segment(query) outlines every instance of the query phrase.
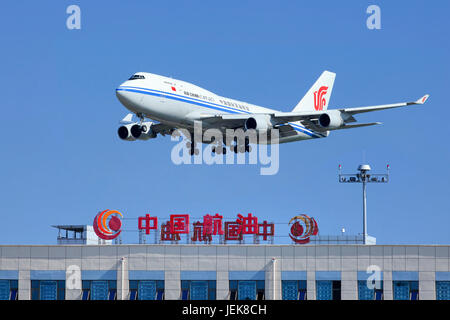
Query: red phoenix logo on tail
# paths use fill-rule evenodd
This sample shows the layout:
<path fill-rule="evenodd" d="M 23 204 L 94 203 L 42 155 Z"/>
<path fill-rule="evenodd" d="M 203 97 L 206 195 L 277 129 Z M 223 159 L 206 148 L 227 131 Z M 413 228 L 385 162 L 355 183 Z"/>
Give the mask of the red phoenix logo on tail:
<path fill-rule="evenodd" d="M 319 88 L 319 90 L 314 92 L 314 107 L 316 111 L 321 111 L 326 103 L 326 98 L 325 100 L 324 96 L 327 92 L 328 88 L 329 87 L 323 86 Z"/>

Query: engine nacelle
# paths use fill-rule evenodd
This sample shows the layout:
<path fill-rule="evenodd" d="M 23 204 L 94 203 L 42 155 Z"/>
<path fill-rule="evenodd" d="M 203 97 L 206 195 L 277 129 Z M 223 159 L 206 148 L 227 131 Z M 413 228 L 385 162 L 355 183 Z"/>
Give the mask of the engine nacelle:
<path fill-rule="evenodd" d="M 145 140 L 152 139 L 157 137 L 157 135 L 152 129 L 153 122 L 143 122 L 142 126 L 141 127 L 141 133 L 139 137 L 137 138 L 140 140 Z"/>
<path fill-rule="evenodd" d="M 318 121 L 319 125 L 323 128 L 328 129 L 333 129 L 341 127 L 344 123 L 344 120 L 340 111 L 338 110 L 330 110 L 320 115 Z"/>
<path fill-rule="evenodd" d="M 134 126 L 140 126 L 135 123 L 131 123 L 129 124 L 124 125 L 120 127 L 119 126 L 118 133 L 119 137 L 123 140 L 131 141 L 135 141 L 136 139 L 131 133 L 131 128 Z M 136 131 L 135 129 L 132 131 Z"/>
<path fill-rule="evenodd" d="M 252 116 L 248 118 L 245 122 L 245 130 L 255 129 L 255 130 L 259 132 L 264 131 L 262 132 L 272 129 L 273 126 L 270 120 L 270 116 L 268 115 L 252 115 Z"/>
<path fill-rule="evenodd" d="M 152 138 L 156 138 L 156 134 L 152 131 L 151 127 L 153 123 L 151 122 L 143 122 L 142 126 L 136 123 L 132 123 L 124 125 L 118 128 L 118 133 L 119 137 L 123 140 L 131 141 L 140 140 L 147 140 Z"/>

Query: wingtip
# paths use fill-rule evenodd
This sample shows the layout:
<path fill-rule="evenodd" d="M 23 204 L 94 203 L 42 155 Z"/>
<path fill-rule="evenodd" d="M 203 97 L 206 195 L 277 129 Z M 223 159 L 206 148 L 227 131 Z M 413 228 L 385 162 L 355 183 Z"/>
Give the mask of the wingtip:
<path fill-rule="evenodd" d="M 415 102 L 418 104 L 424 104 L 427 100 L 429 98 L 429 94 L 427 94 L 425 95 Z"/>

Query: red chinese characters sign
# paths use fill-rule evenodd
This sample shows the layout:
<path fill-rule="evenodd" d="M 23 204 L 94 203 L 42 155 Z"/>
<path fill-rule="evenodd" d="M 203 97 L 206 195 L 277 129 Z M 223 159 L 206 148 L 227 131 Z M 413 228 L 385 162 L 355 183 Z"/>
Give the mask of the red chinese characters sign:
<path fill-rule="evenodd" d="M 138 220 L 138 229 L 141 230 L 145 230 L 146 235 L 147 234 L 150 234 L 150 230 L 156 230 L 158 226 L 157 219 L 157 217 L 152 217 L 148 214 L 147 213 L 145 217 L 139 217 Z"/>
<path fill-rule="evenodd" d="M 170 220 L 165 223 L 161 224 L 160 237 L 160 241 L 179 241 L 181 234 L 191 235 L 189 239 L 193 242 L 203 242 L 208 243 L 212 242 L 214 236 L 220 236 L 225 241 L 242 241 L 245 235 L 253 235 L 256 237 L 260 237 L 264 240 L 274 236 L 275 223 L 269 223 L 265 221 L 262 223 L 258 223 L 258 218 L 250 213 L 246 216 L 239 214 L 236 220 L 232 221 L 223 222 L 223 217 L 217 213 L 215 215 L 205 214 L 202 221 L 197 221 L 192 223 L 193 228 L 191 233 L 190 232 L 190 220 L 188 214 L 174 214 L 170 216 Z M 144 232 L 149 235 L 151 230 L 157 230 L 158 222 L 157 217 L 153 217 L 147 214 L 143 217 L 138 217 L 138 229 Z"/>
<path fill-rule="evenodd" d="M 275 234 L 275 227 L 274 223 L 270 223 L 265 220 L 261 223 L 257 216 L 249 213 L 245 216 L 241 214 L 237 214 L 237 219 L 229 221 L 223 221 L 223 216 L 217 213 L 214 215 L 206 214 L 199 220 L 192 223 L 192 230 L 190 227 L 190 218 L 189 214 L 171 214 L 169 220 L 158 226 L 158 218 L 149 214 L 138 218 L 138 228 L 140 232 L 140 244 L 144 233 L 148 235 L 153 232 L 155 236 L 155 243 L 158 242 L 157 237 L 162 242 L 168 241 L 177 242 L 181 240 L 181 235 L 186 235 L 188 242 L 198 242 L 211 243 L 214 237 L 219 237 L 219 243 L 225 243 L 228 241 L 237 241 L 242 242 L 245 235 L 253 235 L 254 243 L 259 243 L 260 238 L 264 241 L 273 241 Z M 292 218 L 289 222 L 290 231 L 289 236 L 292 241 L 296 244 L 305 244 L 310 242 L 310 238 L 318 235 L 318 226 L 315 219 L 304 214 Z M 122 222 L 118 216 L 122 217 L 121 213 L 114 210 L 104 210 L 95 217 L 94 224 L 94 229 L 99 237 L 103 239 L 113 239 L 119 235 L 121 231 Z M 108 225 L 106 224 L 110 215 L 111 215 Z"/>
<path fill-rule="evenodd" d="M 222 235 L 225 233 L 222 229 L 222 221 L 223 217 L 217 213 L 214 217 L 208 214 L 203 217 L 203 234 L 206 235 Z"/>
<path fill-rule="evenodd" d="M 189 234 L 189 215 L 187 214 L 176 214 L 170 216 L 170 220 L 169 224 L 170 228 L 170 232 L 174 234 Z"/>

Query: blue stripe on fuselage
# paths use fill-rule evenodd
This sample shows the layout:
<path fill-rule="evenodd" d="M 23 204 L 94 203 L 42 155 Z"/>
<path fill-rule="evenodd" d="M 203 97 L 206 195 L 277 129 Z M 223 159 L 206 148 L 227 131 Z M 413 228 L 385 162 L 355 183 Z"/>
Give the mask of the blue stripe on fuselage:
<path fill-rule="evenodd" d="M 186 97 L 178 94 L 152 89 L 138 87 L 128 86 L 122 86 L 118 88 L 129 88 L 136 89 L 153 92 L 161 93 L 163 94 L 181 98 L 186 99 L 202 103 L 206 103 L 202 100 L 190 97 Z M 227 109 L 233 111 L 237 111 L 237 113 L 244 113 L 251 114 L 251 112 L 243 111 L 245 110 L 238 109 L 228 106 L 226 106 L 218 104 L 211 102 L 206 102 L 211 105 Z"/>
<path fill-rule="evenodd" d="M 163 97 L 178 101 L 187 102 L 204 107 L 215 109 L 220 111 L 224 111 L 234 113 L 239 113 L 239 112 L 218 107 L 211 106 L 204 103 L 188 100 L 184 98 L 185 97 L 181 98 L 174 96 L 170 96 L 166 94 L 168 93 L 161 92 L 166 95 Z M 161 95 L 160 93 L 156 93 L 152 92 L 139 90 L 135 89 L 121 89 L 119 88 L 115 90 L 118 91 L 125 91 L 139 93 L 160 97 Z"/>

